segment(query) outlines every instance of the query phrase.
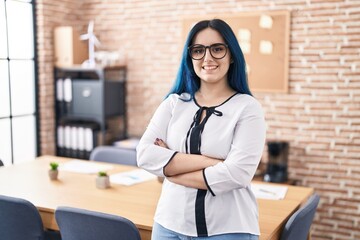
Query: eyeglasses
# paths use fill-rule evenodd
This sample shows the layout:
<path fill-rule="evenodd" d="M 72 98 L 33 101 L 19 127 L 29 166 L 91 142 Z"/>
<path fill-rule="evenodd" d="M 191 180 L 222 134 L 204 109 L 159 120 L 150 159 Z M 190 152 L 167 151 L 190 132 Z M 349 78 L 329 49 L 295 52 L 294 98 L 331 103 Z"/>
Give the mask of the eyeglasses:
<path fill-rule="evenodd" d="M 195 60 L 200 60 L 204 58 L 206 53 L 206 49 L 209 49 L 210 55 L 215 59 L 221 59 L 225 57 L 227 53 L 227 48 L 229 47 L 225 44 L 221 43 L 216 43 L 209 46 L 206 46 L 199 44 L 192 45 L 188 47 L 188 50 L 191 58 Z"/>

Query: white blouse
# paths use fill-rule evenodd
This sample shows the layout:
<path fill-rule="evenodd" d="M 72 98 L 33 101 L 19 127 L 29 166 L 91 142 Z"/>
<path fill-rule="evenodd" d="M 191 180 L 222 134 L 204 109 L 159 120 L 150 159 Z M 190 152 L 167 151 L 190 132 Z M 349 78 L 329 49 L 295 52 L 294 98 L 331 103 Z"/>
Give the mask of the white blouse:
<path fill-rule="evenodd" d="M 208 190 L 201 190 L 182 186 L 171 182 L 165 179 L 155 215 L 154 220 L 167 229 L 189 236 L 209 236 L 227 233 L 248 233 L 259 235 L 258 214 L 257 202 L 250 188 L 250 184 L 260 160 L 265 142 L 265 122 L 262 109 L 257 100 L 251 96 L 244 94 L 235 94 L 220 105 L 208 108 L 203 108 L 197 104 L 196 100 L 186 101 L 190 99 L 188 94 L 172 94 L 163 101 L 156 111 L 138 145 L 137 152 L 138 166 L 158 176 L 164 176 L 163 169 L 177 152 L 201 154 L 206 156 L 225 160 L 213 166 L 206 168 L 203 173 Z M 169 149 L 154 145 L 155 138 L 160 138 L 168 145 Z M 203 110 L 207 111 L 207 115 L 201 123 L 198 118 Z"/>

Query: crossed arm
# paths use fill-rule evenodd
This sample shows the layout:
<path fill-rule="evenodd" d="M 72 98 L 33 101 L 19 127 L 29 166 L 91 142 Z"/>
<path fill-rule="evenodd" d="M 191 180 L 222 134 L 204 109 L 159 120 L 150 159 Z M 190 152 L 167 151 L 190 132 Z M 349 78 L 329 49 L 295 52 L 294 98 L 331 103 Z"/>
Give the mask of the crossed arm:
<path fill-rule="evenodd" d="M 214 165 L 224 160 L 221 159 L 216 159 L 201 155 L 191 154 L 177 153 L 172 159 L 167 166 L 164 167 L 164 172 L 168 180 L 174 183 L 188 187 L 207 190 L 207 188 L 203 174 L 203 169 Z M 156 139 L 154 144 L 165 148 L 169 148 L 164 141 L 160 139 Z"/>

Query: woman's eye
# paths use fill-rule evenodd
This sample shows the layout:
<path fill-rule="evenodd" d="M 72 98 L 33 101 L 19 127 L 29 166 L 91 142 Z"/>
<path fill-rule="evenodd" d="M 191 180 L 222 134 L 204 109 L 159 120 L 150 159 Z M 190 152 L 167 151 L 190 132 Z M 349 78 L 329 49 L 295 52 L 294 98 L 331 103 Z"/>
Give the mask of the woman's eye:
<path fill-rule="evenodd" d="M 201 54 L 205 51 L 201 48 L 196 48 L 198 49 L 193 49 L 193 53 L 196 54 Z"/>
<path fill-rule="evenodd" d="M 225 49 L 221 46 L 217 46 L 219 47 L 214 47 L 212 48 L 213 52 L 220 52 L 224 50 Z"/>

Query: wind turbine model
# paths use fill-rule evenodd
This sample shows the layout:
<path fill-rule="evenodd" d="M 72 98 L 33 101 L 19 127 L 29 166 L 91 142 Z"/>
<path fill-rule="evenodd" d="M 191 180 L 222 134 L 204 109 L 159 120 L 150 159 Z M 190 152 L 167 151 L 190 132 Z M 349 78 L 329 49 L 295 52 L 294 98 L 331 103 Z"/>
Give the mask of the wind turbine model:
<path fill-rule="evenodd" d="M 90 21 L 88 27 L 88 31 L 87 33 L 80 36 L 80 39 L 83 40 L 88 40 L 89 55 L 89 59 L 83 62 L 85 63 L 81 64 L 86 67 L 95 67 L 95 45 L 96 47 L 100 46 L 100 43 L 96 36 L 95 36 L 93 31 L 94 27 L 94 21 Z"/>

